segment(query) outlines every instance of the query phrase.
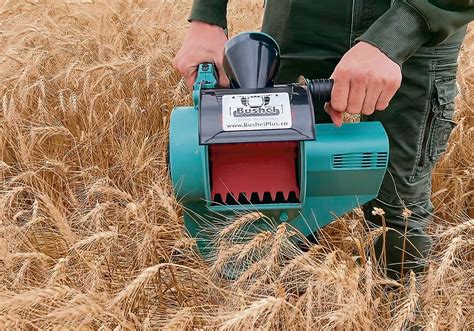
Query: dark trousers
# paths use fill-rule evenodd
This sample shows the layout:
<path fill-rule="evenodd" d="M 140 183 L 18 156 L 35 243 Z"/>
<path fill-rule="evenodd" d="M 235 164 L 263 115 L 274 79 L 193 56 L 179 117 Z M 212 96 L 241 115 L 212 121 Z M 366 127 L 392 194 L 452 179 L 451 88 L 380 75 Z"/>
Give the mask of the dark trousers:
<path fill-rule="evenodd" d="M 380 254 L 385 250 L 389 273 L 394 277 L 401 271 L 402 262 L 404 269 L 420 270 L 431 245 L 431 239 L 425 234 L 426 225 L 432 219 L 433 207 L 430 199 L 432 171 L 437 161 L 444 152 L 453 127 L 454 99 L 457 93 L 456 84 L 457 59 L 460 45 L 465 34 L 464 28 L 436 47 L 422 47 L 402 66 L 403 82 L 387 110 L 362 117 L 362 121 L 380 121 L 388 133 L 390 144 L 390 155 L 389 166 L 378 197 L 364 206 L 366 217 L 372 224 L 381 225 L 384 220 L 392 230 L 387 233 L 384 248 L 380 239 L 376 244 L 376 251 Z M 354 40 L 388 9 L 391 1 L 387 0 L 341 0 L 337 1 L 291 0 L 267 0 L 266 4 L 263 31 L 273 36 L 281 45 L 282 59 L 281 68 L 277 80 L 282 83 L 294 82 L 299 74 L 309 78 L 328 78 L 344 53 L 354 45 Z M 330 122 L 329 118 L 322 109 L 322 105 L 317 105 L 316 122 Z M 385 212 L 384 218 L 371 214 L 374 207 L 382 208 Z"/>

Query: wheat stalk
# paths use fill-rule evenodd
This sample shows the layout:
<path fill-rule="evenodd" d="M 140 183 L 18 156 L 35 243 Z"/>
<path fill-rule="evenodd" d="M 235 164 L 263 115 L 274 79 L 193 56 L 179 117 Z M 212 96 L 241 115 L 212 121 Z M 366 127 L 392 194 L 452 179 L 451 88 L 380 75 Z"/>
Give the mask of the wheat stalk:
<path fill-rule="evenodd" d="M 253 213 L 248 213 L 238 217 L 235 219 L 228 225 L 219 232 L 218 237 L 218 241 L 224 240 L 227 236 L 235 236 L 235 234 L 238 230 L 246 225 L 250 224 L 265 217 L 262 213 L 258 212 L 251 212 Z"/>
<path fill-rule="evenodd" d="M 391 325 L 389 330 L 401 330 L 411 321 L 414 316 L 416 308 L 418 304 L 419 299 L 419 295 L 416 288 L 416 277 L 413 271 L 410 272 L 409 290 L 406 298 L 399 307 Z"/>

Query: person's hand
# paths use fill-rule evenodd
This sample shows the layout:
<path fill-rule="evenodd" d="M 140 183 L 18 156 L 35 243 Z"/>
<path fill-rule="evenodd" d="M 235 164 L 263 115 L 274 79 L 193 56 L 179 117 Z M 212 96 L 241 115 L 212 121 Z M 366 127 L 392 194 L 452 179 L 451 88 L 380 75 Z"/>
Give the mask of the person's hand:
<path fill-rule="evenodd" d="M 377 48 L 366 42 L 359 42 L 346 53 L 336 67 L 331 77 L 334 81 L 334 85 L 331 96 L 331 102 L 325 105 L 325 109 L 329 114 L 333 122 L 336 126 L 341 126 L 343 121 L 343 113 L 371 115 L 374 111 L 381 111 L 387 108 L 391 100 L 400 86 L 402 79 L 401 69 L 399 65 L 394 62 Z"/>
<path fill-rule="evenodd" d="M 183 76 L 187 86 L 191 90 L 196 79 L 198 66 L 202 63 L 214 63 L 218 72 L 219 86 L 224 87 L 229 86 L 229 81 L 224 72 L 223 65 L 223 56 L 224 46 L 227 41 L 227 37 L 222 27 L 217 26 L 198 21 L 192 21 L 188 32 L 181 48 L 173 61 L 173 65 Z"/>

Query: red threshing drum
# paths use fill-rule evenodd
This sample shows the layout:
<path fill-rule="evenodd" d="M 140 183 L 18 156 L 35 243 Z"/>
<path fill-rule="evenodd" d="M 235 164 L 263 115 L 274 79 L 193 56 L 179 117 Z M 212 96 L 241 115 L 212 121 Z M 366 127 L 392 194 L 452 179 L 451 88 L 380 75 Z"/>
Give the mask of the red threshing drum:
<path fill-rule="evenodd" d="M 297 171 L 298 171 L 298 142 L 267 142 L 261 143 L 219 144 L 209 146 L 211 190 L 212 198 L 214 203 L 234 204 L 239 203 L 251 203 L 256 204 L 261 203 L 298 202 L 300 194 Z"/>

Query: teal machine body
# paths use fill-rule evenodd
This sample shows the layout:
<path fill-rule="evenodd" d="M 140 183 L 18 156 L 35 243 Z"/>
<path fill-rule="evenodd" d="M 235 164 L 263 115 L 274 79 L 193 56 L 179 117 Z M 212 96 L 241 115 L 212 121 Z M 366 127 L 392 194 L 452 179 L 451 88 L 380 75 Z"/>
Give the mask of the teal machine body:
<path fill-rule="evenodd" d="M 312 80 L 302 79 L 298 84 L 274 85 L 273 80 L 278 69 L 279 49 L 275 41 L 263 33 L 244 33 L 230 40 L 225 49 L 225 68 L 231 82 L 231 89 L 218 89 L 214 65 L 200 64 L 193 94 L 194 106 L 174 108 L 171 116 L 169 150 L 169 166 L 176 197 L 183 207 L 185 227 L 191 236 L 197 240 L 198 248 L 204 256 L 212 252 L 212 223 L 219 219 L 233 220 L 236 214 L 258 210 L 276 222 L 286 222 L 307 237 L 336 218 L 377 197 L 388 164 L 389 150 L 387 134 L 380 122 L 349 123 L 338 128 L 331 124 L 314 124 L 313 100 L 329 101 L 332 84 L 330 80 Z"/>

